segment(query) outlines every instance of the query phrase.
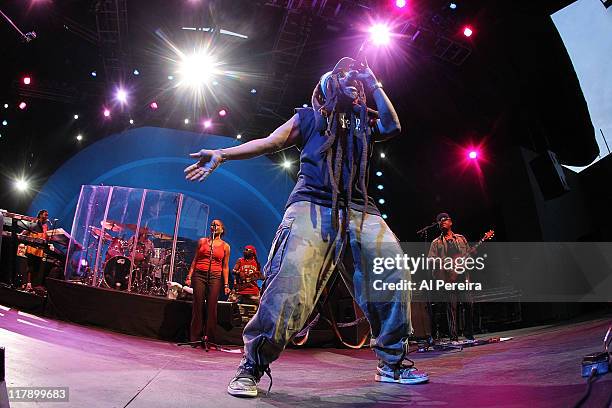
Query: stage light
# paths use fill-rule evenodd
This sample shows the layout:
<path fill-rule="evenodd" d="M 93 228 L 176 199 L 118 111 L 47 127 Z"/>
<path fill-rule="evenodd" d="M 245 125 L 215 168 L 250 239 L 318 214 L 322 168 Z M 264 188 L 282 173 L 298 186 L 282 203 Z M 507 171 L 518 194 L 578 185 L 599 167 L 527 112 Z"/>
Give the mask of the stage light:
<path fill-rule="evenodd" d="M 76 120 L 79 119 L 79 115 L 77 114 L 76 114 L 72 117 Z"/>
<path fill-rule="evenodd" d="M 256 94 L 257 92 L 258 91 L 254 88 L 253 87 L 250 91 L 251 94 Z"/>
<path fill-rule="evenodd" d="M 174 76 L 172 75 L 168 75 L 167 78 L 169 80 L 174 80 Z"/>
<path fill-rule="evenodd" d="M 81 134 L 79 134 L 76 136 L 76 140 L 78 141 L 82 141 L 83 137 Z"/>
<path fill-rule="evenodd" d="M 384 24 L 376 24 L 370 28 L 370 38 L 373 43 L 378 46 L 385 45 L 389 44 L 391 36 L 390 30 L 388 26 Z"/>
<path fill-rule="evenodd" d="M 189 56 L 185 56 L 181 61 L 179 71 L 181 77 L 180 84 L 196 89 L 200 88 L 210 80 L 213 75 L 217 73 L 216 65 L 218 65 L 213 57 L 203 52 L 198 52 Z"/>
<path fill-rule="evenodd" d="M 187 118 L 184 119 L 184 124 L 189 124 L 189 119 Z"/>
<path fill-rule="evenodd" d="M 386 157 L 385 153 L 380 153 L 380 157 L 384 159 L 385 157 L 386 159 Z"/>
<path fill-rule="evenodd" d="M 106 118 L 110 117 L 111 112 L 110 111 L 109 109 L 104 109 L 103 113 L 104 117 L 108 117 Z"/>
<path fill-rule="evenodd" d="M 382 214 L 382 218 L 386 220 L 388 218 L 387 214 Z"/>
<path fill-rule="evenodd" d="M 242 137 L 242 135 L 241 134 L 237 134 L 236 137 L 236 139 L 240 140 Z"/>
<path fill-rule="evenodd" d="M 284 160 L 281 165 L 282 167 L 286 169 L 290 169 L 291 167 L 291 162 L 288 160 Z"/>
<path fill-rule="evenodd" d="M 154 101 L 150 103 L 149 107 L 153 110 L 154 110 L 158 109 L 158 105 L 157 102 Z"/>
<path fill-rule="evenodd" d="M 376 176 L 380 177 L 384 174 L 380 171 L 377 171 L 376 174 Z"/>
<path fill-rule="evenodd" d="M 385 187 L 381 184 L 379 184 L 378 186 L 377 184 L 377 189 L 379 190 L 383 190 L 384 188 Z"/>
<path fill-rule="evenodd" d="M 128 97 L 127 90 L 126 92 L 123 88 L 119 88 L 116 92 L 115 99 L 118 101 L 122 104 L 128 103 L 127 102 Z"/>
<path fill-rule="evenodd" d="M 20 102 L 18 106 L 20 108 L 18 109 L 24 110 L 27 106 L 27 104 L 26 103 L 22 101 L 23 102 Z"/>
<path fill-rule="evenodd" d="M 382 198 L 378 200 L 379 204 L 385 204 L 385 200 Z"/>
<path fill-rule="evenodd" d="M 136 77 L 137 76 L 139 75 L 139 71 L 136 69 L 134 69 L 133 73 Z"/>
<path fill-rule="evenodd" d="M 218 113 L 219 115 L 219 116 L 223 117 L 227 115 L 227 111 L 225 109 L 221 109 L 221 111 L 220 109 Z"/>
<path fill-rule="evenodd" d="M 208 119 L 203 122 L 204 128 L 208 129 L 209 128 L 212 126 L 212 121 L 209 119 Z"/>
<path fill-rule="evenodd" d="M 396 7 L 400 8 L 404 8 L 406 5 L 406 0 L 396 0 L 395 3 Z"/>
<path fill-rule="evenodd" d="M 88 262 L 87 260 L 83 258 L 83 259 L 80 260 L 80 264 L 82 267 L 86 267 L 88 266 Z"/>
<path fill-rule="evenodd" d="M 16 179 L 14 183 L 14 187 L 18 190 L 22 192 L 24 192 L 28 190 L 29 188 L 29 184 L 27 180 L 23 179 Z"/>
<path fill-rule="evenodd" d="M 452 1 L 449 5 L 449 8 L 453 10 L 455 10 L 457 8 L 457 4 L 453 2 Z"/>
<path fill-rule="evenodd" d="M 4 106 L 5 109 L 8 109 L 9 105 L 5 103 Z"/>
<path fill-rule="evenodd" d="M 97 72 L 95 71 L 91 71 L 90 75 L 93 77 L 96 77 L 97 76 Z"/>
<path fill-rule="evenodd" d="M 473 33 L 473 29 L 471 27 L 467 26 L 465 28 L 464 26 L 463 35 L 467 37 L 473 36 L 472 35 Z"/>
<path fill-rule="evenodd" d="M 129 122 L 132 126 L 134 124 L 134 120 L 132 119 L 130 119 Z"/>
<path fill-rule="evenodd" d="M 470 150 L 468 154 L 469 159 L 470 159 L 474 160 L 478 158 L 478 152 L 475 150 Z"/>
<path fill-rule="evenodd" d="M 219 85 L 219 82 L 215 80 L 215 81 L 212 82 L 212 85 L 215 86 Z"/>
<path fill-rule="evenodd" d="M 303 104 L 303 106 L 302 104 L 303 108 L 307 108 L 308 106 L 308 104 Z"/>
<path fill-rule="evenodd" d="M 28 76 L 27 76 L 23 78 L 23 84 L 28 85 L 32 84 L 31 83 L 31 78 Z"/>
<path fill-rule="evenodd" d="M 7 120 L 3 120 L 2 123 L 3 126 L 7 126 L 8 124 Z"/>

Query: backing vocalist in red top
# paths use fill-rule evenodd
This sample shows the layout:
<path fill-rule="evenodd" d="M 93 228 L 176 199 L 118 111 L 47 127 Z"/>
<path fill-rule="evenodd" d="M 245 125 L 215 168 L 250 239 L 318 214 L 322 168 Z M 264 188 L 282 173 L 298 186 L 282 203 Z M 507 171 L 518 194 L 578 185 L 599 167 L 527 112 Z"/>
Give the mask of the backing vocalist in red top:
<path fill-rule="evenodd" d="M 225 233 L 224 224 L 219 220 L 213 220 L 210 227 L 211 231 L 211 236 L 199 240 L 197 249 L 185 283 L 192 286 L 193 292 L 192 319 L 191 323 L 190 336 L 191 341 L 197 341 L 201 339 L 203 333 L 209 342 L 215 342 L 215 332 L 217 321 L 217 302 L 222 286 L 225 294 L 229 294 L 229 268 L 230 246 L 222 239 Z M 206 305 L 206 313 L 203 312 Z"/>

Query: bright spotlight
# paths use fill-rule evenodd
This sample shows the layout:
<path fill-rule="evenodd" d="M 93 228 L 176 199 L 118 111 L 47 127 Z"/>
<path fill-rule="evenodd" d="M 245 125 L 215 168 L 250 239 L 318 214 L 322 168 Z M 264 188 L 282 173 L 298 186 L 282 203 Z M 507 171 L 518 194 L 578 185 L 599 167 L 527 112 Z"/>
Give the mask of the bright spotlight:
<path fill-rule="evenodd" d="M 31 83 L 31 77 L 27 76 L 26 75 L 23 79 L 23 84 L 28 85 L 32 84 Z"/>
<path fill-rule="evenodd" d="M 184 124 L 189 124 L 189 119 L 187 118 L 184 119 Z"/>
<path fill-rule="evenodd" d="M 184 57 L 180 64 L 179 73 L 181 77 L 180 84 L 196 89 L 200 88 L 208 82 L 209 80 L 217 71 L 216 67 L 217 63 L 211 56 L 203 52 L 199 52 L 188 56 Z"/>
<path fill-rule="evenodd" d="M 128 95 L 127 91 L 121 88 L 120 88 L 116 91 L 116 95 L 115 96 L 117 101 L 118 101 L 122 104 L 123 104 L 127 103 Z"/>
<path fill-rule="evenodd" d="M 9 106 L 6 102 L 4 105 L 5 110 L 6 108 L 7 110 Z"/>
<path fill-rule="evenodd" d="M 149 107 L 153 110 L 154 110 L 158 109 L 158 105 L 157 102 L 154 101 L 150 103 Z"/>
<path fill-rule="evenodd" d="M 225 109 L 221 109 L 221 111 L 220 109 L 218 113 L 219 115 L 219 116 L 223 117 L 227 115 L 227 111 Z"/>
<path fill-rule="evenodd" d="M 384 188 L 385 187 L 381 184 L 379 184 L 378 186 L 377 184 L 377 189 L 379 190 L 383 190 Z"/>
<path fill-rule="evenodd" d="M 380 171 L 377 171 L 376 174 L 376 176 L 380 177 L 384 174 Z"/>
<path fill-rule="evenodd" d="M 391 34 L 390 30 L 388 26 L 384 24 L 376 24 L 370 28 L 370 38 L 373 43 L 378 46 L 382 45 L 386 45 L 390 43 Z"/>
<path fill-rule="evenodd" d="M 386 157 L 385 153 L 380 153 L 380 157 L 384 159 L 385 157 L 386 159 Z"/>
<path fill-rule="evenodd" d="M 463 32 L 464 36 L 468 37 L 472 36 L 473 32 L 473 29 L 471 27 L 467 26 L 465 26 Z"/>
<path fill-rule="evenodd" d="M 395 3 L 396 7 L 400 8 L 404 8 L 406 5 L 406 0 L 396 0 Z"/>
<path fill-rule="evenodd" d="M 17 179 L 19 180 L 15 180 L 14 185 L 17 190 L 23 192 L 27 191 L 29 188 L 29 182 L 23 179 Z"/>
<path fill-rule="evenodd" d="M 237 134 L 236 137 L 236 139 L 240 140 L 242 137 L 242 135 L 241 134 Z"/>
<path fill-rule="evenodd" d="M 104 117 L 108 117 L 106 118 L 110 117 L 111 112 L 110 111 L 109 109 L 104 109 L 103 112 Z"/>
<path fill-rule="evenodd" d="M 136 77 L 137 76 L 140 74 L 138 70 L 136 69 L 134 69 L 133 73 Z"/>
<path fill-rule="evenodd" d="M 291 162 L 288 160 L 284 160 L 281 165 L 282 167 L 286 169 L 290 169 L 291 167 Z"/>
<path fill-rule="evenodd" d="M 18 106 L 20 108 L 18 109 L 24 110 L 27 106 L 27 104 L 26 103 L 22 101 L 23 102 L 20 102 Z"/>
<path fill-rule="evenodd" d="M 470 159 L 474 160 L 478 158 L 478 152 L 475 150 L 470 150 L 468 154 L 469 159 Z"/>
<path fill-rule="evenodd" d="M 96 77 L 97 76 L 97 72 L 95 71 L 91 71 L 90 75 L 93 77 Z"/>
<path fill-rule="evenodd" d="M 76 114 L 72 117 L 76 120 L 79 119 L 79 115 L 77 114 Z"/>
<path fill-rule="evenodd" d="M 132 126 L 134 124 L 134 120 L 132 119 L 130 119 L 129 122 Z"/>
<path fill-rule="evenodd" d="M 83 136 L 80 134 L 79 133 L 76 137 L 77 142 L 78 141 L 82 141 L 83 140 Z"/>
<path fill-rule="evenodd" d="M 209 119 L 208 119 L 203 122 L 204 128 L 208 129 L 209 128 L 212 126 L 212 121 Z"/>
<path fill-rule="evenodd" d="M 453 10 L 455 10 L 457 8 L 457 4 L 453 2 L 452 1 L 449 5 L 449 8 Z"/>
<path fill-rule="evenodd" d="M 167 78 L 169 80 L 174 80 L 174 76 L 172 75 L 168 75 Z"/>
<path fill-rule="evenodd" d="M 8 124 L 7 120 L 3 120 L 2 123 L 3 126 L 7 126 Z"/>
<path fill-rule="evenodd" d="M 307 108 L 308 106 L 308 104 L 303 104 L 303 106 L 302 104 L 303 108 Z"/>
<path fill-rule="evenodd" d="M 388 218 L 387 214 L 382 214 L 382 218 L 386 220 Z"/>
<path fill-rule="evenodd" d="M 253 87 L 250 91 L 251 94 L 256 94 L 257 92 L 258 91 L 254 88 Z"/>
<path fill-rule="evenodd" d="M 378 200 L 379 204 L 385 204 L 385 200 L 382 198 Z"/>

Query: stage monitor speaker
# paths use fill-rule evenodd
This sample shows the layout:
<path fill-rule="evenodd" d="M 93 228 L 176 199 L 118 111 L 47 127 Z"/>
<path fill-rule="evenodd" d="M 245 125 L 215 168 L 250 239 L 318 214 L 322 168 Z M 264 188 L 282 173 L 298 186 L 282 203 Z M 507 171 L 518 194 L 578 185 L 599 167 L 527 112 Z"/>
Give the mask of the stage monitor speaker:
<path fill-rule="evenodd" d="M 555 152 L 547 151 L 530 162 L 530 166 L 537 181 L 541 192 L 545 200 L 556 198 L 570 191 L 570 188 L 565 177 L 564 169 L 558 161 Z"/>

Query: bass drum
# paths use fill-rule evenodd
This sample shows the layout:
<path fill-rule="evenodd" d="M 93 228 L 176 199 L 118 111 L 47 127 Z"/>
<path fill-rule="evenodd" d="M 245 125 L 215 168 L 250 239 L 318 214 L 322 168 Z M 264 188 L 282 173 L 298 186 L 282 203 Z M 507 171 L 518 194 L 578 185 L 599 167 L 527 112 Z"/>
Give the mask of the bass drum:
<path fill-rule="evenodd" d="M 107 261 L 104 266 L 104 282 L 106 286 L 112 289 L 122 290 L 126 290 L 128 286 L 129 277 L 131 264 L 130 259 L 124 256 L 115 256 Z"/>

